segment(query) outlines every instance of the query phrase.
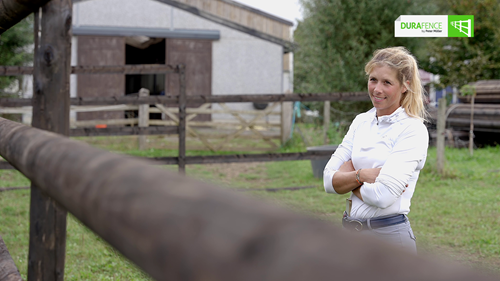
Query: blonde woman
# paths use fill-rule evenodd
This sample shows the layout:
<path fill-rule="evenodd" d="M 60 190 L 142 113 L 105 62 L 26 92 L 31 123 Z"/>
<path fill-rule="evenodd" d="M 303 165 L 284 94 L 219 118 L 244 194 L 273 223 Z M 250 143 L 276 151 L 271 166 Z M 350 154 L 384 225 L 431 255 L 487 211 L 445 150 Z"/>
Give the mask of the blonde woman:
<path fill-rule="evenodd" d="M 375 51 L 373 57 L 365 66 L 365 71 L 368 77 L 368 87 L 369 95 L 374 107 L 367 112 L 358 115 L 353 121 L 345 137 L 327 164 L 324 171 L 324 188 L 327 193 L 343 194 L 351 192 L 343 219 L 344 228 L 375 235 L 416 253 L 415 238 L 407 216 L 410 210 L 410 204 L 420 172 L 425 163 L 428 145 L 428 132 L 423 122 L 425 118 L 424 97 L 416 60 L 404 47 L 392 47 Z"/>

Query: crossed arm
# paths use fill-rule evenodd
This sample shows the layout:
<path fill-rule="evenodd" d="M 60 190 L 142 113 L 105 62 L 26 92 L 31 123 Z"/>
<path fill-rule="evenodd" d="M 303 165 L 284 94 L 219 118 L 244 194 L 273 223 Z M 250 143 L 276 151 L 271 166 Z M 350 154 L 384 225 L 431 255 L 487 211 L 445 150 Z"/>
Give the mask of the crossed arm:
<path fill-rule="evenodd" d="M 356 170 L 355 170 L 351 160 L 349 160 L 341 165 L 339 169 L 334 175 L 332 179 L 332 184 L 335 190 L 339 194 L 344 194 L 352 191 L 359 199 L 363 200 L 361 195 L 360 188 L 361 186 L 357 183 L 356 178 Z M 374 183 L 380 172 L 381 168 L 369 168 L 367 169 L 362 169 L 358 175 L 361 182 Z"/>

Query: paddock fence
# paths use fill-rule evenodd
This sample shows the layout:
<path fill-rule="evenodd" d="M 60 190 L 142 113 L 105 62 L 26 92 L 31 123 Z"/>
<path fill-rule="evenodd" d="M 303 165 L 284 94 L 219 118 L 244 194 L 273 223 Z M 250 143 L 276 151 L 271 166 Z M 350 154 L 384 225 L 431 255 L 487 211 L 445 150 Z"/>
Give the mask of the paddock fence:
<path fill-rule="evenodd" d="M 221 150 L 228 142 L 237 137 L 260 139 L 269 144 L 266 150 L 274 150 L 278 148 L 280 141 L 290 135 L 290 124 L 286 125 L 287 121 L 291 123 L 291 107 L 293 102 L 320 101 L 326 102 L 347 101 L 365 101 L 369 99 L 366 92 L 272 94 L 244 95 L 186 96 L 186 105 L 197 104 L 203 104 L 198 108 L 186 108 L 186 123 L 183 127 L 179 122 L 178 116 L 179 96 L 149 96 L 147 89 L 142 89 L 140 93 L 129 96 L 106 98 L 70 98 L 71 107 L 76 111 L 105 110 L 136 110 L 142 105 L 150 105 L 155 107 L 147 107 L 139 112 L 139 117 L 135 119 L 77 121 L 72 125 L 88 127 L 70 129 L 70 136 L 102 136 L 125 135 L 178 135 L 178 144 L 185 143 L 188 136 L 197 138 L 209 149 L 214 151 Z M 222 155 L 208 156 L 184 156 L 184 161 L 179 161 L 183 154 L 181 150 L 178 157 L 149 158 L 159 164 L 179 165 L 179 169 L 183 171 L 186 164 L 203 164 L 245 162 L 312 160 L 328 157 L 333 152 L 315 151 L 292 153 L 275 153 Z M 18 113 L 25 112 L 30 109 L 31 99 L 5 99 L 0 99 L 0 113 Z M 239 102 L 269 103 L 265 111 L 238 111 L 228 108 L 225 104 Z M 198 114 L 212 114 L 214 113 L 225 113 L 234 116 L 235 122 L 218 122 L 190 121 Z M 148 116 L 150 112 L 163 113 L 172 120 L 149 120 Z M 124 124 L 128 122 L 135 127 L 117 127 L 95 128 L 100 124 Z M 277 123 L 258 121 L 264 117 L 270 114 L 280 117 Z M 215 103 L 221 105 L 222 110 L 206 109 L 207 105 Z M 226 133 L 214 133 L 214 128 L 233 129 Z M 0 169 L 13 169 L 9 164 L 0 162 Z M 220 141 L 216 144 L 211 143 L 208 137 L 215 137 Z M 253 118 L 249 120 L 242 118 L 243 114 L 253 114 Z M 273 107 L 280 105 L 282 112 L 274 112 Z M 186 137 L 180 138 L 180 131 L 186 132 Z M 252 147 L 247 150 L 258 151 L 259 148 Z M 146 119 L 141 126 L 138 121 Z M 136 71 L 141 71 L 141 67 L 135 67 Z M 151 68 L 146 64 L 144 68 Z M 268 129 L 262 132 L 261 128 Z M 243 152 L 246 148 L 240 148 Z"/>
<path fill-rule="evenodd" d="M 496 280 L 465 268 L 436 261 L 424 256 L 411 255 L 399 249 L 367 238 L 346 233 L 334 224 L 297 214 L 260 200 L 189 178 L 177 173 L 153 167 L 149 161 L 133 159 L 127 156 L 110 153 L 64 137 L 0 118 L 0 155 L 30 179 L 45 194 L 53 198 L 56 202 L 156 280 L 331 280 L 333 275 L 336 279 L 359 280 L 371 279 L 381 280 Z"/>
<path fill-rule="evenodd" d="M 182 172 L 186 163 L 186 103 L 201 97 L 185 97 L 185 68 L 181 65 L 175 66 L 180 84 L 179 96 L 170 99 L 178 106 L 178 120 L 179 150 L 178 163 L 181 174 L 151 166 L 157 162 L 146 159 L 137 159 L 100 150 L 69 138 L 69 109 L 73 102 L 69 97 L 69 77 L 74 68 L 70 67 L 72 0 L 35 1 L 1 0 L 0 5 L 0 34 L 34 11 L 35 56 L 33 73 L 35 89 L 33 99 L 21 106 L 33 106 L 33 127 L 0 118 L 0 156 L 31 181 L 29 250 L 28 257 L 28 281 L 64 280 L 67 211 L 156 280 L 326 280 L 337 279 L 360 280 L 431 280 L 454 281 L 499 279 L 463 267 L 433 260 L 428 257 L 411 255 L 396 248 L 365 237 L 348 234 L 335 225 L 298 214 L 242 194 L 185 177 Z M 0 248 L 0 281 L 21 280 L 20 276 L 11 270 L 12 261 L 5 247 Z M 133 104 L 170 104 L 151 97 L 130 98 Z M 125 104 L 114 99 L 103 99 L 110 104 Z M 182 7 L 181 1 L 161 0 Z M 274 96 L 280 101 L 288 101 L 286 96 Z M 137 133 L 145 134 L 142 127 Z"/>

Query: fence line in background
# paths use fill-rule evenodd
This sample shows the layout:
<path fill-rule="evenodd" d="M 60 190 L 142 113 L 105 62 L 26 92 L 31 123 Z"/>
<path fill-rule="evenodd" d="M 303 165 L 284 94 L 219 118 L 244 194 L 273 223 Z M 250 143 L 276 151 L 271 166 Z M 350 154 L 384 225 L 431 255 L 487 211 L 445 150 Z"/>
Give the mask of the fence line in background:
<path fill-rule="evenodd" d="M 241 102 L 257 102 L 261 103 L 270 102 L 289 102 L 298 101 L 302 102 L 311 101 L 369 101 L 369 95 L 365 92 L 341 92 L 337 93 L 310 93 L 304 94 L 300 93 L 288 94 L 264 94 L 232 95 L 218 95 L 208 96 L 194 95 L 185 97 L 187 105 L 205 103 L 218 103 Z M 120 97 L 95 97 L 83 98 L 85 97 L 71 98 L 70 105 L 112 105 L 127 104 L 132 105 L 147 104 L 178 105 L 178 96 L 160 96 L 138 97 L 138 94 L 133 94 Z M 0 98 L 0 107 L 15 107 L 30 106 L 32 103 L 31 99 L 21 98 Z"/>
<path fill-rule="evenodd" d="M 186 105 L 203 102 L 198 108 L 186 108 L 186 123 L 185 128 L 187 135 L 195 138 L 201 141 L 205 147 L 212 151 L 217 151 L 235 138 L 248 137 L 250 132 L 252 138 L 257 138 L 263 141 L 269 151 L 279 148 L 274 139 L 280 139 L 282 144 L 290 137 L 290 128 L 286 118 L 292 115 L 285 113 L 286 109 L 291 110 L 286 103 L 294 101 L 369 100 L 368 95 L 363 92 L 346 93 L 316 94 L 285 94 L 251 95 L 197 96 L 186 96 Z M 144 134 L 161 134 L 168 133 L 180 135 L 183 127 L 180 123 L 179 114 L 179 108 L 163 106 L 166 104 L 179 106 L 179 96 L 153 96 L 136 94 L 131 96 L 106 98 L 72 98 L 71 104 L 80 104 L 80 106 L 71 106 L 74 112 L 87 112 L 99 110 L 132 110 L 141 107 L 139 118 L 128 118 L 112 120 L 89 120 L 72 122 L 71 136 L 100 136 L 136 134 L 140 135 L 139 142 L 144 148 Z M 138 125 L 140 120 L 148 115 L 159 111 L 171 120 L 149 120 L 141 125 L 139 130 L 125 127 L 121 129 L 76 129 L 73 127 L 86 126 L 111 125 L 122 125 L 134 126 Z M 26 112 L 30 109 L 26 105 L 31 99 L 0 99 L 0 113 Z M 230 109 L 225 103 L 232 102 L 265 102 L 270 103 L 265 110 L 248 110 L 242 111 Z M 189 121 L 198 114 L 213 114 L 215 113 L 223 113 L 232 115 L 237 122 L 219 121 Z M 198 127 L 207 127 L 233 129 L 223 134 L 207 134 L 200 131 Z M 177 131 L 169 129 L 162 130 L 145 128 L 151 125 L 179 126 Z M 281 121 L 275 124 L 268 121 L 260 121 L 264 116 L 281 115 Z M 280 128 L 279 135 L 270 134 L 261 132 L 256 126 L 269 130 L 276 126 Z M 223 110 L 208 109 L 210 103 L 217 103 Z M 249 120 L 243 118 L 242 114 L 256 115 Z M 281 113 L 271 110 L 281 104 Z M 26 107 L 15 109 L 10 107 L 24 105 Z M 154 106 L 145 110 L 148 103 Z M 215 142 L 208 139 L 219 139 Z"/>
<path fill-rule="evenodd" d="M 278 153 L 250 154 L 217 155 L 203 156 L 185 156 L 185 163 L 189 165 L 192 164 L 206 164 L 229 163 L 238 163 L 261 162 L 288 161 L 313 160 L 328 158 L 333 153 L 329 151 L 310 151 L 306 152 Z M 178 165 L 178 157 L 143 157 L 145 158 L 136 157 L 149 161 L 153 164 L 160 165 Z M 0 169 L 15 169 L 7 161 L 0 161 Z"/>
<path fill-rule="evenodd" d="M 144 65 L 125 65 L 103 66 L 71 66 L 70 74 L 158 74 L 177 73 L 178 70 L 173 66 L 169 65 L 151 64 L 146 64 Z M 34 68 L 29 66 L 0 66 L 0 76 L 32 75 L 34 72 Z"/>

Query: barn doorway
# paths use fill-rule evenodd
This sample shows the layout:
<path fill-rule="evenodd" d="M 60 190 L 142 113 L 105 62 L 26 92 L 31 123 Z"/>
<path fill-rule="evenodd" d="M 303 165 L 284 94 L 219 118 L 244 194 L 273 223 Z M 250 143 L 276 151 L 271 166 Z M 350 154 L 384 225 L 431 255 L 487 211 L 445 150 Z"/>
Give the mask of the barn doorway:
<path fill-rule="evenodd" d="M 127 65 L 140 64 L 165 64 L 166 60 L 166 42 L 164 38 L 152 38 L 144 36 L 136 36 L 132 37 L 127 37 L 125 41 L 125 62 Z M 143 74 L 138 75 L 126 75 L 125 80 L 125 91 L 127 95 L 137 94 L 141 88 L 145 88 L 149 90 L 151 95 L 165 95 L 165 74 Z M 126 118 L 137 118 L 137 111 L 125 111 Z M 162 119 L 161 113 L 150 113 L 149 119 Z"/>

